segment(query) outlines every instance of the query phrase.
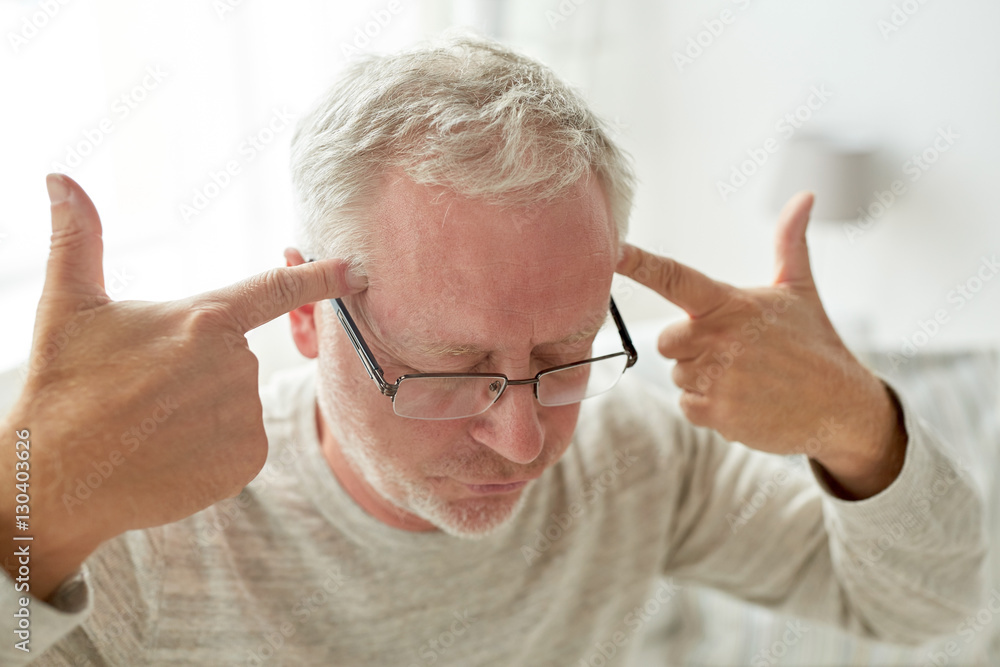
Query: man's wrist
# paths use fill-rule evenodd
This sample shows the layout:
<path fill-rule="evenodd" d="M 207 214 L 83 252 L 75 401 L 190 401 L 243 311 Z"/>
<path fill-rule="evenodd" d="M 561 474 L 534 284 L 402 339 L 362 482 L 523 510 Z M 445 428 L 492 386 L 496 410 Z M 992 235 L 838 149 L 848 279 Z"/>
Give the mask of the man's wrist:
<path fill-rule="evenodd" d="M 825 481 L 833 494 L 845 500 L 860 500 L 874 496 L 887 488 L 898 476 L 903 466 L 908 440 L 902 406 L 892 389 L 878 378 L 872 376 L 879 387 L 871 393 L 874 400 L 866 401 L 870 408 L 841 443 L 825 457 L 817 457 L 816 461 L 823 470 Z"/>
<path fill-rule="evenodd" d="M 50 525 L 57 521 L 59 513 L 45 512 L 44 498 L 36 491 L 30 495 L 31 540 L 15 540 L 15 460 L 14 448 L 5 446 L 0 441 L 0 568 L 17 584 L 27 584 L 26 588 L 18 588 L 19 592 L 29 593 L 37 599 L 45 600 L 70 576 L 76 572 L 101 541 L 71 537 L 80 528 L 79 521 L 72 532 L 68 526 Z M 1 434 L 9 434 L 32 427 L 24 409 L 16 407 L 0 421 Z M 29 551 L 29 576 L 22 575 L 20 558 L 15 555 L 15 550 L 26 546 Z M 36 446 L 37 431 L 31 428 L 31 444 Z M 45 488 L 45 484 L 36 484 L 29 488 Z M 29 469 L 34 473 L 35 466 Z"/>

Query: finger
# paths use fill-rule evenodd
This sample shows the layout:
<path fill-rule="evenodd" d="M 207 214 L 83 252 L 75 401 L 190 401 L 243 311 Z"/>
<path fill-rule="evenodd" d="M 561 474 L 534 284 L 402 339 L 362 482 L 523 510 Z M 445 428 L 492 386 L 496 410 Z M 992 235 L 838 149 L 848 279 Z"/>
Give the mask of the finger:
<path fill-rule="evenodd" d="M 685 360 L 697 357 L 700 353 L 703 346 L 699 344 L 697 335 L 694 329 L 695 322 L 691 320 L 684 320 L 670 325 L 661 332 L 658 339 L 658 352 L 663 356 L 670 359 Z"/>
<path fill-rule="evenodd" d="M 685 362 L 679 361 L 673 368 L 671 372 L 671 378 L 674 384 L 682 390 L 697 393 L 703 393 L 697 388 L 698 378 L 697 369 L 694 362 L 689 361 Z"/>
<path fill-rule="evenodd" d="M 714 428 L 716 423 L 713 413 L 713 407 L 715 403 L 712 398 L 700 393 L 686 390 L 681 393 L 678 402 L 681 409 L 688 421 L 696 426 L 700 426 Z"/>
<path fill-rule="evenodd" d="M 776 235 L 776 265 L 775 284 L 788 283 L 803 283 L 812 284 L 813 280 L 806 239 L 806 230 L 815 196 L 809 192 L 800 192 L 793 196 L 784 206 L 779 216 Z"/>
<path fill-rule="evenodd" d="M 90 198 L 77 183 L 67 176 L 60 174 L 49 174 L 46 179 L 51 205 L 51 222 L 52 230 L 43 297 L 52 295 L 108 298 L 104 288 L 102 226 L 96 209 Z"/>
<path fill-rule="evenodd" d="M 367 287 L 367 279 L 351 268 L 348 262 L 338 259 L 324 259 L 289 267 L 275 268 L 221 289 L 201 295 L 198 299 L 220 304 L 235 325 L 244 333 L 300 306 L 330 298 L 338 298 L 361 291 Z"/>
<path fill-rule="evenodd" d="M 617 266 L 616 271 L 652 289 L 687 312 L 693 318 L 705 316 L 727 301 L 732 288 L 674 260 L 650 253 L 629 244 L 624 244 L 622 257 Z"/>

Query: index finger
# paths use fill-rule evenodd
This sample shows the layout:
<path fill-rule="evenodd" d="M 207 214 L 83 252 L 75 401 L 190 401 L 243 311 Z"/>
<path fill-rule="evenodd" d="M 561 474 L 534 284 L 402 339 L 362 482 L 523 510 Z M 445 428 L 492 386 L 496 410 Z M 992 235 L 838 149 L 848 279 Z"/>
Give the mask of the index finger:
<path fill-rule="evenodd" d="M 682 309 L 694 318 L 703 317 L 719 307 L 728 300 L 732 289 L 729 285 L 714 280 L 697 271 L 677 261 L 648 252 L 626 243 L 622 245 L 623 255 L 615 271 L 626 276 L 652 289 Z"/>
<path fill-rule="evenodd" d="M 330 298 L 338 298 L 361 291 L 367 287 L 367 279 L 352 269 L 347 261 L 339 259 L 323 259 L 288 267 L 274 268 L 231 285 L 202 295 L 200 299 L 219 305 L 243 334 L 301 306 Z"/>

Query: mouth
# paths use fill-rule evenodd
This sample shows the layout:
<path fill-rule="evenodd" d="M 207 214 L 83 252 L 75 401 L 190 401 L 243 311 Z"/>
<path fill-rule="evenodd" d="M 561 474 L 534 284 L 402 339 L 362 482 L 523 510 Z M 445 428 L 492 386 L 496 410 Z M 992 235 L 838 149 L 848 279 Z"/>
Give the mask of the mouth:
<path fill-rule="evenodd" d="M 499 494 L 512 492 L 522 488 L 527 484 L 528 480 L 518 481 L 519 482 L 496 484 L 462 484 L 468 489 L 474 493 L 483 495 L 488 494 Z"/>

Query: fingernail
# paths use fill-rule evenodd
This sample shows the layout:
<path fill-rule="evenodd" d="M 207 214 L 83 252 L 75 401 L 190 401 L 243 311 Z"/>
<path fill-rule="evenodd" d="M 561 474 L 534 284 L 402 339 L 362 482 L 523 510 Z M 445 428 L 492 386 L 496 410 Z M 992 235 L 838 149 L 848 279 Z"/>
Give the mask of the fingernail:
<path fill-rule="evenodd" d="M 347 270 L 345 275 L 345 279 L 348 287 L 353 290 L 360 290 L 366 288 L 368 285 L 368 280 L 366 276 L 360 273 L 360 271 L 356 268 L 352 267 Z"/>
<path fill-rule="evenodd" d="M 70 199 L 71 191 L 68 185 L 62 175 L 53 173 L 46 176 L 46 183 L 51 205 L 58 205 Z"/>

